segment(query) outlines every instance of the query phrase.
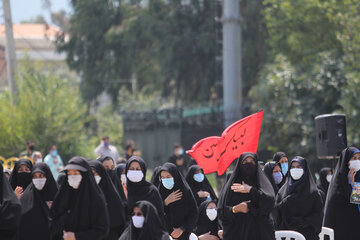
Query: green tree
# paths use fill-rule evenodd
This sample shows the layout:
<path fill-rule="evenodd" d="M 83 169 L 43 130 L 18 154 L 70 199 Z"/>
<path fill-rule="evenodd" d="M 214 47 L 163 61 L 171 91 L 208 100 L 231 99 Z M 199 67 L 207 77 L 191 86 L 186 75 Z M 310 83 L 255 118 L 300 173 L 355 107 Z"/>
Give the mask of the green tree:
<path fill-rule="evenodd" d="M 62 157 L 66 161 L 71 157 L 75 155 L 80 155 L 89 156 L 89 149 L 84 129 L 84 125 L 87 121 L 85 104 L 83 104 L 77 87 L 71 79 L 60 79 L 52 75 L 45 75 L 41 73 L 34 67 L 30 65 L 25 65 L 20 71 L 18 80 L 19 90 L 18 103 L 14 105 L 10 104 L 8 92 L 0 96 L 0 134 L 0 154 L 6 157 L 17 156 L 25 147 L 26 140 L 34 140 L 38 149 L 43 153 L 47 153 L 48 149 L 51 144 L 56 144 Z"/>

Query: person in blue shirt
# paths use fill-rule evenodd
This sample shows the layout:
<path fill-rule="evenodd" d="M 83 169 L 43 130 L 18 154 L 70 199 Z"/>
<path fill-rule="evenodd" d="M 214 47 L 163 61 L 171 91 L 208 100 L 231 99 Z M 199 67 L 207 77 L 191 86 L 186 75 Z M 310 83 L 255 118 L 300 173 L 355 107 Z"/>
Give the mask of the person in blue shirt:
<path fill-rule="evenodd" d="M 49 166 L 54 177 L 54 179 L 57 179 L 60 171 L 63 170 L 64 167 L 63 162 L 60 156 L 57 151 L 57 149 L 55 145 L 52 145 L 49 149 L 49 155 L 48 153 L 44 159 L 44 162 Z"/>

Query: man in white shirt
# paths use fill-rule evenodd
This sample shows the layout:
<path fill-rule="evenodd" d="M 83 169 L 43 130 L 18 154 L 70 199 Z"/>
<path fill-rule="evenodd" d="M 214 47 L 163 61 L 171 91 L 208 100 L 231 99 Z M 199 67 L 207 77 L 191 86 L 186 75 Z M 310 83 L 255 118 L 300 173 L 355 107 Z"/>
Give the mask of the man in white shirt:
<path fill-rule="evenodd" d="M 95 153 L 98 157 L 103 156 L 111 156 L 114 161 L 115 164 L 119 157 L 118 151 L 116 147 L 112 145 L 110 145 L 110 141 L 108 136 L 104 136 L 101 141 L 100 145 L 96 147 L 96 148 L 94 151 Z"/>

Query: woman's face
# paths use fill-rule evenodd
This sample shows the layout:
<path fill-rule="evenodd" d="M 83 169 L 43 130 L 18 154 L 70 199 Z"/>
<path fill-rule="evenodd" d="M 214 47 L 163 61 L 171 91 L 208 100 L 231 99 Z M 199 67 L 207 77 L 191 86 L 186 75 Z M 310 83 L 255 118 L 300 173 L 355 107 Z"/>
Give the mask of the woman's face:
<path fill-rule="evenodd" d="M 286 157 L 282 157 L 279 161 L 280 164 L 285 163 L 289 164 L 288 163 L 288 158 Z"/>
<path fill-rule="evenodd" d="M 94 175 L 95 176 L 99 176 L 99 175 L 96 170 L 92 169 L 92 171 Z"/>
<path fill-rule="evenodd" d="M 114 164 L 112 160 L 113 159 L 108 159 L 110 160 L 106 160 L 102 163 L 105 169 L 108 170 L 113 170 L 114 168 Z"/>
<path fill-rule="evenodd" d="M 33 175 L 34 180 L 35 179 L 40 178 L 46 178 L 46 177 L 43 173 L 37 172 L 36 171 Z"/>
<path fill-rule="evenodd" d="M 80 171 L 75 169 L 68 169 L 67 171 L 67 175 L 81 175 Z"/>
<path fill-rule="evenodd" d="M 281 172 L 281 169 L 279 165 L 276 165 L 273 170 L 273 173 L 280 172 Z"/>
<path fill-rule="evenodd" d="M 197 170 L 194 174 L 194 175 L 200 173 L 202 173 L 202 170 L 201 169 Z"/>
<path fill-rule="evenodd" d="M 217 207 L 215 203 L 214 202 L 210 202 L 207 207 L 207 209 L 216 209 Z"/>
<path fill-rule="evenodd" d="M 173 178 L 173 176 L 167 171 L 161 171 L 160 175 L 162 179 L 171 178 Z"/>
<path fill-rule="evenodd" d="M 31 172 L 29 167 L 27 165 L 23 164 L 21 164 L 18 170 L 18 173 L 27 172 L 25 173 L 30 173 Z"/>
<path fill-rule="evenodd" d="M 140 165 L 138 161 L 135 161 L 131 162 L 131 163 L 128 170 L 142 170 Z"/>
<path fill-rule="evenodd" d="M 144 216 L 140 208 L 138 207 L 134 207 L 133 214 L 133 216 Z"/>
<path fill-rule="evenodd" d="M 250 163 L 254 165 L 255 165 L 255 161 L 254 158 L 249 156 L 250 157 L 248 157 L 241 163 L 244 164 Z"/>
<path fill-rule="evenodd" d="M 302 167 L 299 162 L 294 161 L 294 163 L 293 161 L 290 168 L 292 169 L 295 168 L 301 168 L 302 170 Z"/>
<path fill-rule="evenodd" d="M 350 166 L 350 162 L 356 160 L 360 160 L 360 153 L 357 153 L 353 156 L 352 157 L 348 163 L 348 166 Z"/>

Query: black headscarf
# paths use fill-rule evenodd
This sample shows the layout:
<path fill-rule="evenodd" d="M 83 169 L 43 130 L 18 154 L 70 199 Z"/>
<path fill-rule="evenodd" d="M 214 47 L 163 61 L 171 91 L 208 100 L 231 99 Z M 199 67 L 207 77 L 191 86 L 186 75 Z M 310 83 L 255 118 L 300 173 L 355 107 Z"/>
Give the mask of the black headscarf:
<path fill-rule="evenodd" d="M 216 200 L 217 202 L 217 197 L 211 185 L 205 175 L 204 175 L 205 177 L 203 181 L 202 182 L 198 182 L 194 180 L 194 175 L 199 169 L 204 174 L 202 167 L 198 166 L 199 165 L 194 165 L 189 168 L 189 169 L 185 179 L 190 187 L 199 207 L 202 202 L 203 202 L 210 199 L 205 198 L 207 197 L 200 198 L 198 194 L 199 191 L 205 191 L 210 193 L 211 200 Z"/>
<path fill-rule="evenodd" d="M 111 179 L 122 201 L 124 206 L 128 205 L 127 204 L 127 202 L 123 188 L 120 178 L 118 177 L 115 170 L 106 170 L 106 171 Z M 105 161 L 110 160 L 112 160 L 115 167 L 115 161 L 109 156 L 102 156 L 96 159 L 98 161 L 102 163 Z"/>
<path fill-rule="evenodd" d="M 162 199 L 164 200 L 173 192 L 179 190 L 182 192 L 182 198 L 177 201 L 172 203 L 165 207 L 166 218 L 167 228 L 170 233 L 174 230 L 172 229 L 181 227 L 185 232 L 180 236 L 179 240 L 185 239 L 187 240 L 192 231 L 195 227 L 198 215 L 198 210 L 197 206 L 196 201 L 189 186 L 184 178 L 177 169 L 176 165 L 171 163 L 167 162 L 162 167 L 160 172 L 165 171 L 170 173 L 174 179 L 174 187 L 170 190 L 166 189 L 162 184 L 159 185 L 159 189 Z"/>
<path fill-rule="evenodd" d="M 212 221 L 209 219 L 206 213 L 206 210 L 209 204 L 212 202 L 216 204 L 216 202 L 212 200 L 213 201 L 206 201 L 202 202 L 199 208 L 199 215 L 196 226 L 196 230 L 195 232 L 197 236 L 210 232 L 211 235 L 218 236 L 218 232 L 219 228 L 218 218 L 216 216 L 216 219 Z"/>
<path fill-rule="evenodd" d="M 17 239 L 17 229 L 20 223 L 21 213 L 21 205 L 19 200 L 15 194 L 8 180 L 4 174 L 3 169 L 1 162 L 0 163 L 0 235 L 2 240 L 13 240 Z"/>
<path fill-rule="evenodd" d="M 329 186 L 330 183 L 326 180 L 328 173 L 332 173 L 332 169 L 330 168 L 322 168 L 319 173 L 320 176 L 318 181 L 317 184 L 318 189 L 320 190 L 323 195 L 323 202 L 325 203 L 326 198 Z"/>
<path fill-rule="evenodd" d="M 282 168 L 280 162 L 281 158 L 286 157 L 287 157 L 286 153 L 282 152 L 276 152 L 273 157 L 273 161 L 277 163 L 279 163 L 280 169 L 282 170 Z M 286 181 L 289 174 L 289 168 L 288 166 L 288 170 L 287 174 L 285 174 L 284 176 L 283 171 L 280 172 L 283 174 L 283 178 L 282 182 L 278 185 L 279 189 L 283 186 Z"/>
<path fill-rule="evenodd" d="M 25 192 L 26 187 L 31 183 L 32 179 L 31 171 L 33 166 L 30 160 L 26 159 L 20 159 L 15 163 L 14 167 L 10 176 L 10 183 L 13 189 L 16 190 L 14 189 L 18 186 L 22 187 Z M 30 172 L 28 173 L 24 172 L 20 173 L 18 173 L 18 169 L 19 169 L 21 165 L 26 165 L 30 170 Z"/>
<path fill-rule="evenodd" d="M 130 165 L 133 161 L 137 161 L 139 163 L 144 176 L 142 180 L 136 183 L 131 181 L 127 178 L 128 201 L 128 206 L 131 211 L 136 202 L 143 200 L 149 201 L 151 203 L 155 206 L 162 221 L 163 221 L 164 213 L 163 201 L 162 200 L 159 192 L 157 188 L 152 184 L 146 181 L 145 178 L 147 169 L 146 168 L 145 161 L 141 157 L 133 156 L 127 161 L 125 173 L 127 175 Z"/>
<path fill-rule="evenodd" d="M 150 181 L 154 186 L 158 187 L 160 183 L 160 174 L 161 166 L 158 166 L 154 168 L 153 174 Z"/>
<path fill-rule="evenodd" d="M 283 152 L 276 152 L 273 157 L 273 161 L 277 163 L 282 159 L 280 158 L 287 157 L 285 153 Z"/>
<path fill-rule="evenodd" d="M 96 183 L 90 167 L 85 158 L 77 156 L 69 160 L 68 164 L 79 166 L 87 171 L 81 171 L 82 179 L 78 189 L 73 189 L 68 183 L 68 175 L 67 175 L 56 196 L 51 208 L 50 213 L 52 220 L 51 227 L 51 231 L 53 235 L 53 240 L 62 239 L 63 234 L 63 230 L 66 231 L 74 232 L 77 240 L 95 240 L 106 239 L 109 229 L 109 221 L 108 212 L 106 206 L 105 198 L 101 190 Z"/>
<path fill-rule="evenodd" d="M 333 177 L 329 186 L 325 207 L 325 213 L 323 225 L 330 228 L 334 229 L 335 239 L 343 239 L 352 240 L 359 239 L 359 233 L 358 228 L 360 220 L 360 213 L 357 204 L 350 203 L 350 197 L 352 188 L 348 181 L 348 174 L 349 170 L 348 163 L 352 157 L 359 149 L 352 147 L 348 147 L 342 151 L 340 158 L 337 163 Z"/>
<path fill-rule="evenodd" d="M 223 228 L 223 240 L 244 239 L 262 240 L 275 239 L 275 236 L 270 215 L 274 205 L 274 191 L 270 182 L 258 165 L 258 159 L 256 154 L 247 152 L 242 154 L 238 160 L 234 171 L 225 185 L 219 199 L 218 208 L 219 218 L 221 221 Z M 254 158 L 256 170 L 250 177 L 244 174 L 245 169 L 242 163 L 248 157 Z M 232 183 L 238 183 L 242 184 L 243 181 L 252 187 L 249 193 L 236 193 L 231 190 Z M 251 200 L 248 204 L 249 212 L 247 213 L 232 213 L 232 207 L 242 202 Z"/>
<path fill-rule="evenodd" d="M 22 206 L 22 213 L 21 222 L 19 228 L 19 239 L 31 239 L 46 240 L 51 239 L 51 235 L 49 227 L 49 208 L 46 202 L 53 201 L 58 190 L 57 184 L 52 174 L 50 169 L 46 163 L 41 162 L 35 164 L 33 168 L 32 174 L 39 172 L 45 175 L 46 181 L 44 186 L 42 190 L 37 190 L 32 182 L 31 182 L 22 195 L 20 199 Z"/>
<path fill-rule="evenodd" d="M 297 180 L 293 180 L 290 173 L 287 181 L 279 191 L 276 202 L 276 210 L 277 214 L 276 225 L 276 230 L 293 230 L 299 232 L 304 235 L 307 240 L 319 239 L 318 234 L 321 232 L 323 212 L 323 205 L 321 196 L 310 172 L 308 168 L 307 161 L 302 157 L 298 156 L 291 160 L 290 167 L 293 162 L 297 162 L 301 165 L 304 172 L 301 178 Z"/>
<path fill-rule="evenodd" d="M 109 235 L 107 239 L 109 240 L 118 239 L 122 233 L 125 227 L 125 217 L 126 211 L 122 201 L 111 180 L 102 164 L 98 161 L 89 160 L 89 166 L 93 169 L 98 173 L 101 178 L 100 182 L 98 184 L 104 195 L 107 203 L 107 207 L 109 215 L 110 225 L 110 230 Z"/>
<path fill-rule="evenodd" d="M 138 201 L 133 207 L 139 207 L 145 218 L 143 227 L 141 229 L 137 229 L 133 224 L 132 219 L 129 225 L 121 236 L 119 240 L 169 240 L 169 234 L 167 233 L 163 224 L 160 220 L 160 218 L 154 205 L 147 201 Z"/>

